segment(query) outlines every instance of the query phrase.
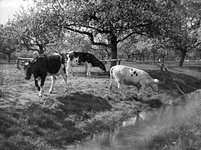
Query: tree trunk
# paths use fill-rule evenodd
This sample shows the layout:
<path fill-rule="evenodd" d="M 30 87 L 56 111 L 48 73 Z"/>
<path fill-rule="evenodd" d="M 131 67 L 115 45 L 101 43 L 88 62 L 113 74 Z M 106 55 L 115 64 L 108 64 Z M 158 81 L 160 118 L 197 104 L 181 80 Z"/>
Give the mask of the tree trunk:
<path fill-rule="evenodd" d="M 39 45 L 39 49 L 38 53 L 41 54 L 43 54 L 45 51 L 45 47 L 43 45 Z"/>
<path fill-rule="evenodd" d="M 201 51 L 198 53 L 200 53 L 199 56 L 199 60 L 201 60 Z"/>
<path fill-rule="evenodd" d="M 141 63 L 142 58 L 142 54 L 140 52 L 139 56 L 139 60 Z"/>
<path fill-rule="evenodd" d="M 112 36 L 111 39 L 111 50 L 112 54 L 111 55 L 111 59 L 117 59 L 117 37 L 116 36 Z M 110 68 L 111 67 L 112 67 L 116 65 L 117 63 L 117 61 L 112 61 L 111 64 Z"/>
<path fill-rule="evenodd" d="M 7 62 L 10 63 L 11 58 L 11 54 L 7 54 Z"/>
<path fill-rule="evenodd" d="M 157 53 L 153 52 L 153 64 L 155 64 L 155 54 Z"/>
<path fill-rule="evenodd" d="M 180 49 L 181 53 L 181 54 L 179 62 L 179 67 L 182 67 L 183 65 L 183 64 L 186 54 L 187 51 L 185 49 Z"/>
<path fill-rule="evenodd" d="M 164 65 L 165 59 L 165 55 L 162 55 L 162 62 Z"/>
<path fill-rule="evenodd" d="M 145 62 L 145 54 L 142 55 L 143 62 Z"/>

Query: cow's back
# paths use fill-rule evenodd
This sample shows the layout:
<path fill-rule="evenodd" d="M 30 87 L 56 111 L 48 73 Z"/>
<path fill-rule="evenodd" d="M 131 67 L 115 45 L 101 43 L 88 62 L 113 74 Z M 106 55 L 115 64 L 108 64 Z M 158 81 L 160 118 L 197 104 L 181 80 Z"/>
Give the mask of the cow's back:
<path fill-rule="evenodd" d="M 32 64 L 33 62 L 33 70 L 32 68 L 35 79 L 36 78 L 40 76 L 40 77 L 44 75 L 46 75 L 47 70 L 46 57 L 45 55 L 39 55 L 33 60 Z"/>
<path fill-rule="evenodd" d="M 136 68 L 132 68 L 127 66 L 119 65 L 118 65 L 114 67 L 113 71 L 115 75 L 116 76 L 117 76 L 122 79 L 124 84 L 127 85 L 138 85 L 140 80 L 141 80 L 142 76 L 142 74 L 145 72 Z"/>
<path fill-rule="evenodd" d="M 77 54 L 79 57 L 79 62 L 80 64 L 83 63 L 87 63 L 85 62 L 92 64 L 93 67 L 99 66 L 100 65 L 100 61 L 92 54 L 85 52 L 77 52 Z"/>
<path fill-rule="evenodd" d="M 55 55 L 57 54 L 53 55 L 50 55 L 46 56 L 46 62 L 47 68 L 47 72 L 51 74 L 55 74 L 59 72 L 62 62 L 62 57 L 59 55 Z M 64 64 L 64 61 L 63 62 Z"/>

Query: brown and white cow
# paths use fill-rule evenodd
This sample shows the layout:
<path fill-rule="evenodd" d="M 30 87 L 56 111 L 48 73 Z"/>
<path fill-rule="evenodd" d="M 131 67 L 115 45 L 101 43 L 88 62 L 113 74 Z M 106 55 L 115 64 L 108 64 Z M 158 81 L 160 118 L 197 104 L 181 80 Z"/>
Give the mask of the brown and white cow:
<path fill-rule="evenodd" d="M 43 87 L 47 76 L 51 76 L 52 81 L 51 86 L 49 90 L 49 93 L 52 93 L 54 85 L 56 80 L 56 76 L 60 75 L 61 74 L 64 80 L 66 85 L 65 87 L 67 88 L 67 78 L 65 66 L 65 60 L 64 55 L 61 55 L 57 53 L 52 53 L 54 54 L 46 55 L 37 55 L 35 59 L 19 58 L 17 60 L 17 68 L 20 69 L 19 65 L 19 61 L 22 60 L 26 60 L 25 62 L 20 65 L 22 65 L 24 66 L 25 78 L 27 80 L 29 80 L 33 74 L 34 77 L 35 85 L 37 88 L 39 92 L 39 97 L 42 97 L 43 93 Z M 41 81 L 40 85 L 38 85 L 38 80 L 42 80 Z"/>
<path fill-rule="evenodd" d="M 106 69 L 105 65 L 92 54 L 91 53 L 83 52 L 76 52 L 72 51 L 67 54 L 67 66 L 66 68 L 67 72 L 67 76 L 69 75 L 70 67 L 71 69 L 72 74 L 73 72 L 73 67 L 75 66 L 83 63 L 85 66 L 85 71 L 87 76 L 91 76 L 91 75 L 90 71 L 91 67 L 99 67 L 101 70 L 106 71 Z"/>
<path fill-rule="evenodd" d="M 132 85 L 136 87 L 138 91 L 138 94 L 136 95 L 140 95 L 143 91 L 146 88 L 151 87 L 154 91 L 158 92 L 158 86 L 159 80 L 157 79 L 152 79 L 148 74 L 148 73 L 142 70 L 136 68 L 132 68 L 127 66 L 119 65 L 115 65 L 117 66 L 113 66 L 110 70 L 110 89 L 112 89 L 112 85 L 113 77 L 118 85 L 118 89 L 120 89 L 123 84 L 126 85 Z"/>

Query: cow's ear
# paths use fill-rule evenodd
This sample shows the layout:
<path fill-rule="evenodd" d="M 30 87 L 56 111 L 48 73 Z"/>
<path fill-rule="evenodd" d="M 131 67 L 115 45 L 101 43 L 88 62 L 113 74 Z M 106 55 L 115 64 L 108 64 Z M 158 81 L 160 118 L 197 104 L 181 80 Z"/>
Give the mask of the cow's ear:
<path fill-rule="evenodd" d="M 31 61 L 28 62 L 31 64 L 33 63 L 36 62 L 37 59 L 36 58 Z"/>
<path fill-rule="evenodd" d="M 24 61 L 24 66 L 29 66 L 31 62 L 30 61 L 26 61 L 25 63 Z"/>
<path fill-rule="evenodd" d="M 69 55 L 69 56 L 73 56 L 74 54 L 74 52 L 70 52 Z"/>

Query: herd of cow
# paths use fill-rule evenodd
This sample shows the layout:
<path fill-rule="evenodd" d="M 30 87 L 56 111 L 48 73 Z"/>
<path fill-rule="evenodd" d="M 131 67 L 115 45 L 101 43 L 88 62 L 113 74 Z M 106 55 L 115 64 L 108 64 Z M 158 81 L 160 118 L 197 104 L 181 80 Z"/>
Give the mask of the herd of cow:
<path fill-rule="evenodd" d="M 51 86 L 48 93 L 52 93 L 54 85 L 56 80 L 56 76 L 60 75 L 61 74 L 65 82 L 66 86 L 65 86 L 67 91 L 67 79 L 69 76 L 70 69 L 73 73 L 73 67 L 76 65 L 83 64 L 85 65 L 85 69 L 87 76 L 91 76 L 90 72 L 90 68 L 93 67 L 98 67 L 102 70 L 106 72 L 106 68 L 105 65 L 92 54 L 84 52 L 77 52 L 71 51 L 70 53 L 64 54 L 55 53 L 48 55 L 42 54 L 44 55 L 38 55 L 37 57 L 33 58 L 22 58 L 18 57 L 17 62 L 17 68 L 20 69 L 20 68 L 19 64 L 23 66 L 25 75 L 25 80 L 29 80 L 33 74 L 34 78 L 35 84 L 39 92 L 39 97 L 43 97 L 43 87 L 47 76 L 51 76 L 52 81 Z M 112 83 L 114 78 L 119 88 L 124 84 L 125 85 L 133 85 L 137 88 L 139 96 L 145 88 L 150 87 L 155 91 L 158 92 L 158 86 L 159 80 L 157 79 L 153 79 L 144 71 L 139 69 L 121 65 L 115 65 L 117 66 L 113 66 L 110 70 L 110 90 L 112 87 Z M 41 81 L 39 86 L 38 82 L 39 81 L 39 79 Z"/>

